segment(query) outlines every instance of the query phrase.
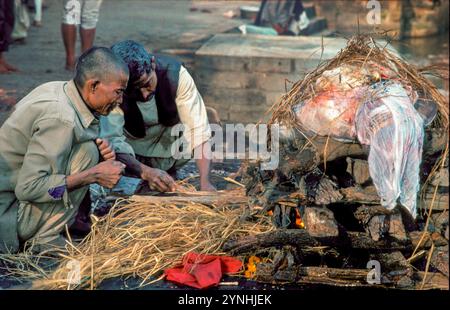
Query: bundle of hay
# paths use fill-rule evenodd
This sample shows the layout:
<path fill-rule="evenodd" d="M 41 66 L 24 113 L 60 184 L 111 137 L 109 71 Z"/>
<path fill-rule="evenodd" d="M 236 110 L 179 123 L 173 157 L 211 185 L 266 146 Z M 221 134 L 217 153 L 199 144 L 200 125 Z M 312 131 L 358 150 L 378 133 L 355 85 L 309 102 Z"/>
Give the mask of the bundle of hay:
<path fill-rule="evenodd" d="M 182 257 L 187 253 L 192 251 L 205 254 L 223 254 L 222 245 L 228 238 L 256 234 L 269 231 L 273 228 L 267 219 L 255 217 L 251 222 L 241 218 L 247 205 L 236 206 L 233 199 L 240 194 L 235 192 L 229 195 L 229 204 L 225 196 L 217 205 L 212 204 L 208 205 L 196 202 L 189 202 L 189 198 L 172 203 L 170 197 L 153 201 L 152 199 L 126 200 L 118 201 L 106 217 L 99 219 L 93 226 L 92 232 L 78 245 L 70 245 L 68 254 L 64 254 L 62 258 L 58 260 L 59 266 L 52 272 L 34 283 L 33 287 L 39 289 L 71 289 L 96 288 L 103 280 L 116 277 L 136 276 L 142 279 L 141 285 L 149 284 L 161 278 L 163 270 L 181 262 Z M 78 284 L 68 279 L 75 262 L 79 266 L 81 280 Z"/>

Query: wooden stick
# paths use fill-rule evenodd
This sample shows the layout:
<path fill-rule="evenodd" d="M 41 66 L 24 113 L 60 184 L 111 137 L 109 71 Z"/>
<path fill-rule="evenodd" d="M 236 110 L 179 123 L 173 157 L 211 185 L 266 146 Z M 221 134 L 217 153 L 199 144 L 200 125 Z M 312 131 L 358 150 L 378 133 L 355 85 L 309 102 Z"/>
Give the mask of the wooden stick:
<path fill-rule="evenodd" d="M 130 201 L 142 202 L 146 202 L 150 204 L 159 204 L 170 203 L 172 204 L 193 202 L 207 205 L 211 205 L 224 203 L 229 204 L 240 204 L 240 205 L 248 203 L 248 197 L 246 197 L 243 190 L 239 189 L 239 190 L 208 192 L 177 193 L 171 193 L 164 195 L 158 196 L 136 195 L 130 197 Z"/>

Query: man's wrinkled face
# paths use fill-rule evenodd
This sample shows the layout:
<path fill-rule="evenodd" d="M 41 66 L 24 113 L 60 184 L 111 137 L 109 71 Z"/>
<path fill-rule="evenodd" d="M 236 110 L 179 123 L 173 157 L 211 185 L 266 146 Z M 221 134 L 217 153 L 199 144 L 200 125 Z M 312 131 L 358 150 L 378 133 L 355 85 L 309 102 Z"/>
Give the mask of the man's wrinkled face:
<path fill-rule="evenodd" d="M 141 102 L 148 102 L 154 97 L 157 85 L 157 77 L 154 69 L 150 74 L 146 73 L 141 76 L 139 80 L 136 81 L 129 86 L 130 92 L 130 96 L 135 100 Z"/>
<path fill-rule="evenodd" d="M 91 86 L 90 85 L 89 98 L 90 105 L 93 110 L 101 115 L 106 116 L 119 105 L 123 102 L 123 95 L 126 89 L 128 80 L 128 76 L 123 75 L 115 79 L 111 79 L 111 81 L 103 82 L 99 81 Z"/>

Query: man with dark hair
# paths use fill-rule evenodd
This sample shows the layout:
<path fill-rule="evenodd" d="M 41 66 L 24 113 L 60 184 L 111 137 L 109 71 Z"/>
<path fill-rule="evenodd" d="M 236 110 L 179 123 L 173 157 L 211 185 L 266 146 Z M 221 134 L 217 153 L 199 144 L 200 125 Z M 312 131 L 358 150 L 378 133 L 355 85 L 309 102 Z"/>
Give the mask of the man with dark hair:
<path fill-rule="evenodd" d="M 15 21 L 14 12 L 14 0 L 0 0 L 0 74 L 14 72 L 18 69 L 9 64 L 4 57 L 4 52 L 8 51 L 9 44 L 10 44 L 12 39 L 11 36 L 14 26 L 14 19 Z"/>
<path fill-rule="evenodd" d="M 176 159 L 171 148 L 179 137 L 171 134 L 172 128 L 178 124 L 183 124 L 186 128 L 184 134 L 191 152 L 198 155 L 196 161 L 200 176 L 200 190 L 215 191 L 214 187 L 209 180 L 210 159 L 205 155 L 212 150 L 209 141 L 211 137 L 211 131 L 204 102 L 190 74 L 178 60 L 167 56 L 149 54 L 141 44 L 130 40 L 117 43 L 110 48 L 127 63 L 130 73 L 130 78 L 122 105 L 108 116 L 101 119 L 101 135 L 110 140 L 120 161 L 126 164 L 129 172 L 150 182 L 150 188 L 162 192 L 175 190 L 173 178 L 176 174 L 176 170 L 189 161 L 189 159 Z"/>
<path fill-rule="evenodd" d="M 60 233 L 74 222 L 80 206 L 88 195 L 88 184 L 97 183 L 110 189 L 117 183 L 126 165 L 115 160 L 115 154 L 106 140 L 99 139 L 99 116 L 108 114 L 113 108 L 121 103 L 128 79 L 128 67 L 107 48 L 92 48 L 80 57 L 77 67 L 75 81 L 46 83 L 36 88 L 19 102 L 11 115 L 0 128 L 0 252 L 17 251 L 24 243 L 33 242 L 35 250 L 40 251 L 51 246 L 62 246 L 65 242 Z"/>

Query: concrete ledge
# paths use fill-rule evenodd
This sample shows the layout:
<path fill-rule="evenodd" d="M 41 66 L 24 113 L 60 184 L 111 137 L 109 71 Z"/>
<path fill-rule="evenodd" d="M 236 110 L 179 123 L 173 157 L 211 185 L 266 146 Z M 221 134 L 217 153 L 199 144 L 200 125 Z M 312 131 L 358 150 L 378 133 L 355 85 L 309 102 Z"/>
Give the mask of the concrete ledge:
<path fill-rule="evenodd" d="M 273 58 L 288 59 L 328 59 L 334 57 L 337 52 L 346 46 L 346 40 L 338 38 L 326 38 L 310 36 L 306 37 L 273 36 L 257 35 L 225 34 L 217 34 L 203 45 L 196 53 L 197 56 L 218 56 L 241 57 Z M 324 47 L 323 54 L 321 58 L 322 42 Z"/>

